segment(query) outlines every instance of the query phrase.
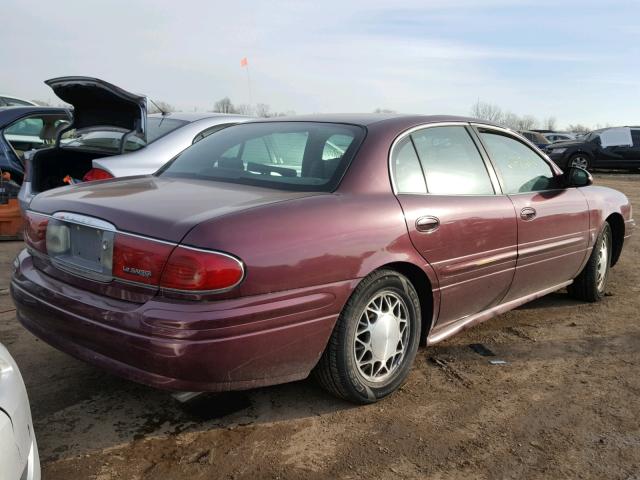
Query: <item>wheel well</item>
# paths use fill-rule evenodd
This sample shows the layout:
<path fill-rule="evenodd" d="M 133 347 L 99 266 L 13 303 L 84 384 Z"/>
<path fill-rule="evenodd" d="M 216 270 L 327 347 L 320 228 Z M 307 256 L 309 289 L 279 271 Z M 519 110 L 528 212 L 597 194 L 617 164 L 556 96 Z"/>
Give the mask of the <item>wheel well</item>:
<path fill-rule="evenodd" d="M 592 158 L 591 154 L 587 151 L 579 149 L 577 150 L 571 154 L 571 157 L 578 155 L 587 156 L 585 157 Z"/>
<path fill-rule="evenodd" d="M 427 336 L 432 325 L 433 317 L 433 292 L 431 283 L 425 272 L 415 265 L 411 263 L 403 262 L 395 262 L 379 267 L 382 269 L 389 269 L 394 270 L 408 278 L 417 292 L 420 302 L 422 321 L 420 344 L 425 346 Z"/>
<path fill-rule="evenodd" d="M 620 256 L 622 249 L 624 240 L 625 230 L 624 220 L 621 214 L 617 213 L 612 213 L 606 220 L 610 227 L 612 232 L 612 247 L 611 266 L 614 266 L 617 262 Z"/>

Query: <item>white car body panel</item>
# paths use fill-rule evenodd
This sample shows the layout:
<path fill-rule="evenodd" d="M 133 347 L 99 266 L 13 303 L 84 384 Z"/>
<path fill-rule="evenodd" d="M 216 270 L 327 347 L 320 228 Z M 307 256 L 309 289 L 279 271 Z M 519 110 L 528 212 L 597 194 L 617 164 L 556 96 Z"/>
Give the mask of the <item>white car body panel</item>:
<path fill-rule="evenodd" d="M 14 360 L 4 346 L 0 344 L 0 480 L 40 480 L 40 465 L 38 452 L 26 389 L 20 372 Z"/>

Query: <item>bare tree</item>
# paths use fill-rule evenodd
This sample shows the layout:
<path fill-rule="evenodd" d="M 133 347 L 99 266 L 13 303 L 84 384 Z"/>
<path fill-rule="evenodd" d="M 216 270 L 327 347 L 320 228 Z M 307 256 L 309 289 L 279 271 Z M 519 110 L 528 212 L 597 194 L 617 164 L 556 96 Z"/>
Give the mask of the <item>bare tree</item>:
<path fill-rule="evenodd" d="M 509 128 L 516 130 L 520 129 L 520 117 L 512 112 L 505 112 L 502 116 L 500 123 Z"/>
<path fill-rule="evenodd" d="M 581 124 L 570 124 L 567 126 L 567 130 L 571 132 L 580 133 L 586 133 L 590 131 L 592 129 L 585 125 Z"/>
<path fill-rule="evenodd" d="M 543 120 L 543 127 L 548 130 L 553 131 L 557 130 L 557 124 L 556 119 L 554 116 L 550 116 Z"/>
<path fill-rule="evenodd" d="M 497 105 L 491 104 L 478 100 L 472 107 L 470 112 L 473 117 L 491 122 L 498 123 L 502 123 L 503 117 L 504 115 L 501 108 Z"/>
<path fill-rule="evenodd" d="M 234 107 L 234 112 L 231 113 L 235 113 L 243 115 L 254 115 L 254 110 L 252 106 L 247 104 L 240 104 Z"/>
<path fill-rule="evenodd" d="M 215 102 L 213 112 L 232 114 L 237 112 L 234 106 L 229 97 L 225 97 Z"/>
<path fill-rule="evenodd" d="M 524 116 L 520 118 L 519 126 L 519 130 L 530 130 L 536 127 L 538 122 L 536 118 L 531 115 L 524 115 Z"/>
<path fill-rule="evenodd" d="M 271 117 L 277 115 L 273 113 L 272 113 L 269 105 L 267 104 L 261 103 L 257 103 L 255 111 L 255 115 L 258 117 L 266 118 Z"/>

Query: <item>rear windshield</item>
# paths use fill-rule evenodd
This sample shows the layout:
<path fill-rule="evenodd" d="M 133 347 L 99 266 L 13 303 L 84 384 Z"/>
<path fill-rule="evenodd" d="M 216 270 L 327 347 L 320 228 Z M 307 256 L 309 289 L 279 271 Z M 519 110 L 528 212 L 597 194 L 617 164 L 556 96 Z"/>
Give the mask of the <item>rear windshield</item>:
<path fill-rule="evenodd" d="M 65 133 L 61 140 L 61 144 L 66 147 L 81 148 L 103 151 L 111 153 L 119 153 L 123 137 L 127 132 L 120 129 L 98 128 L 83 129 L 78 131 L 74 130 Z M 128 152 L 138 150 L 160 138 L 172 131 L 188 123 L 187 121 L 167 118 L 163 117 L 147 117 L 147 123 L 146 132 L 147 142 L 134 134 L 128 135 L 125 141 L 123 151 Z"/>
<path fill-rule="evenodd" d="M 160 171 L 158 175 L 212 180 L 248 184 L 290 190 L 317 191 L 331 191 L 335 189 L 365 135 L 363 127 L 343 124 L 283 121 L 279 122 L 251 123 L 233 126 L 220 131 L 191 146 Z"/>

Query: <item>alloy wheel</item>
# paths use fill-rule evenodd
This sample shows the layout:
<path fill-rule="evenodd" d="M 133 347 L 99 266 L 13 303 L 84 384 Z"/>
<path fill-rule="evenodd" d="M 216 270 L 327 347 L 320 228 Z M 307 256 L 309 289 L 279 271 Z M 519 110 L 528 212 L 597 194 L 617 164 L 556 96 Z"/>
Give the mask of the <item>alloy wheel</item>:
<path fill-rule="evenodd" d="M 589 165 L 589 161 L 587 157 L 582 155 L 580 155 L 573 158 L 570 166 L 582 168 L 586 170 L 587 169 Z"/>
<path fill-rule="evenodd" d="M 409 318 L 408 309 L 403 299 L 393 291 L 383 291 L 376 294 L 369 302 L 360 316 L 353 345 L 357 368 L 362 377 L 370 382 L 376 383 L 383 382 L 391 376 L 398 368 L 402 362 L 408 344 L 409 330 Z"/>
<path fill-rule="evenodd" d="M 598 253 L 596 268 L 596 284 L 598 291 L 603 292 L 607 275 L 607 271 L 609 266 L 609 243 L 607 235 L 603 235 Z"/>

